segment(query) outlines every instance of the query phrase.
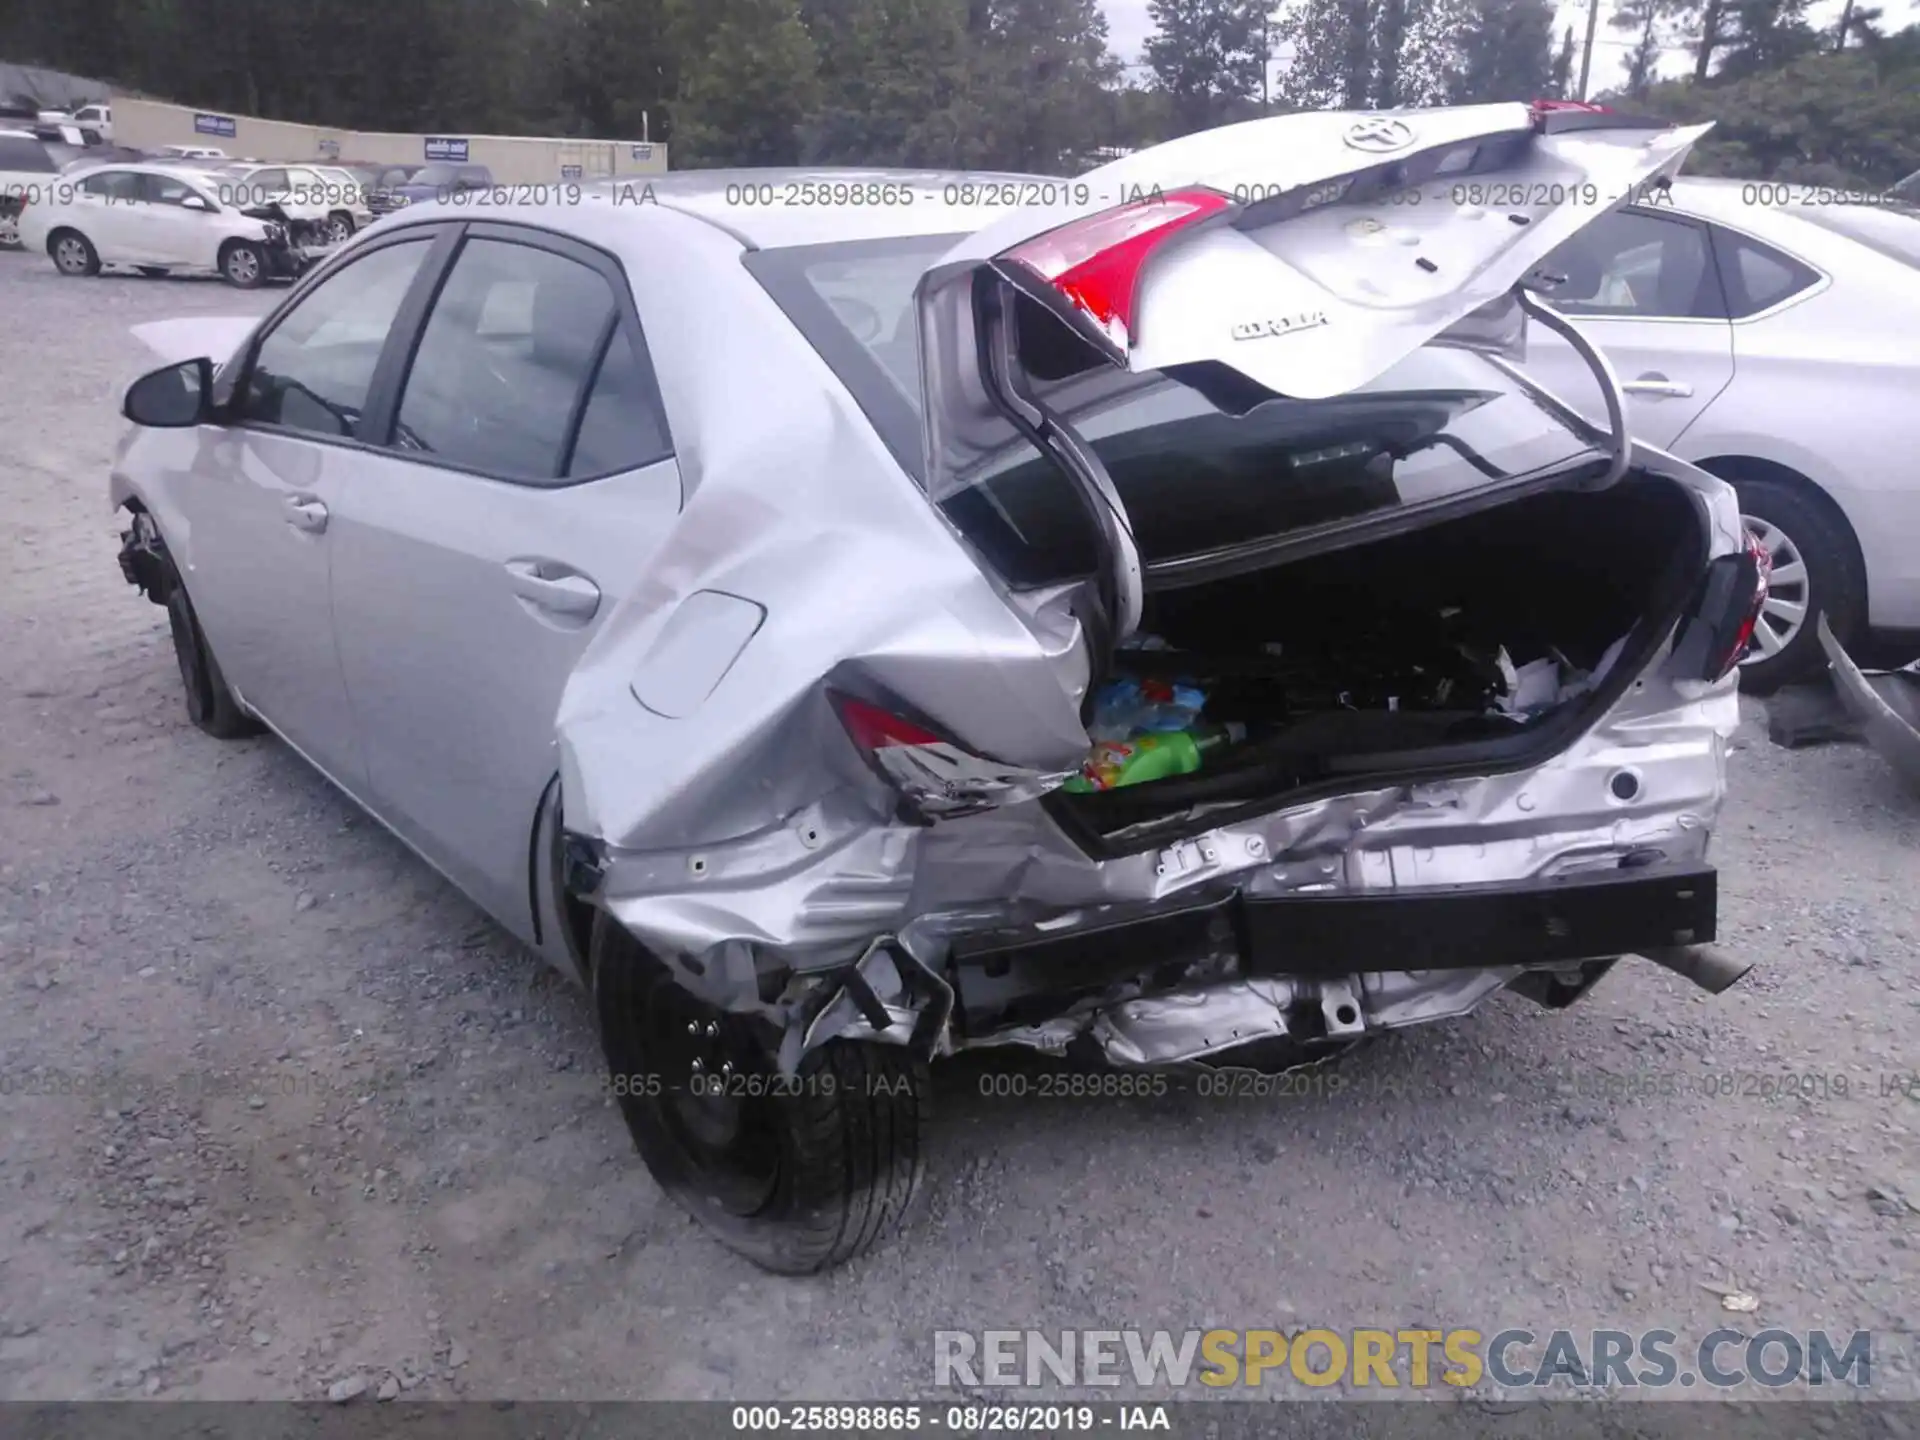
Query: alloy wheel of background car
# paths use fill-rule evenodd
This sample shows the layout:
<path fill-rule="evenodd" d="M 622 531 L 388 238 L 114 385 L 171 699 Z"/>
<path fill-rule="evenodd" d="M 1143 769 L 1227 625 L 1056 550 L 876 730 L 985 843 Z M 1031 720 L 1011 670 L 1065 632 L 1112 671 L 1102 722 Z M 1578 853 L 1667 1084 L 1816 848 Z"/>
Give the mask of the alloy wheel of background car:
<path fill-rule="evenodd" d="M 1865 587 L 1858 551 L 1844 526 L 1819 499 L 1792 483 L 1769 479 L 1735 480 L 1743 523 L 1768 553 L 1773 564 L 1769 596 L 1756 627 L 1754 641 L 1740 668 L 1742 688 L 1760 695 L 1823 673 L 1827 665 L 1818 640 L 1816 620 L 1823 615 L 1844 646 L 1856 642 L 1863 618 Z"/>
<path fill-rule="evenodd" d="M 21 243 L 18 227 L 17 216 L 0 214 L 0 248 L 18 248 Z"/>
<path fill-rule="evenodd" d="M 51 256 L 57 268 L 64 274 L 71 276 L 90 276 L 98 273 L 100 264 L 97 254 L 90 242 L 80 233 L 68 230 L 55 233 L 49 247 Z"/>
<path fill-rule="evenodd" d="M 346 215 L 336 213 L 330 217 L 327 223 L 326 236 L 330 244 L 342 244 L 354 234 L 353 221 Z"/>
<path fill-rule="evenodd" d="M 1768 597 L 1754 631 L 1753 645 L 1743 663 L 1753 663 L 1777 655 L 1793 641 L 1807 624 L 1809 604 L 1809 580 L 1806 564 L 1797 546 L 1784 530 L 1759 517 L 1742 515 L 1743 524 L 1771 559 Z"/>
<path fill-rule="evenodd" d="M 239 288 L 248 289 L 259 287 L 265 277 L 265 266 L 263 257 L 258 247 L 246 242 L 236 242 L 229 245 L 221 257 L 221 272 L 224 279 Z"/>
<path fill-rule="evenodd" d="M 793 1078 L 778 1077 L 769 1048 L 747 1018 L 724 1013 L 685 990 L 672 971 L 605 912 L 597 912 L 590 949 L 593 993 L 612 1089 L 637 1148 L 658 1184 L 719 1240 L 763 1268 L 782 1274 L 813 1273 L 860 1254 L 900 1225 L 920 1187 L 928 1082 L 926 1066 L 901 1046 L 833 1040 L 810 1054 Z"/>

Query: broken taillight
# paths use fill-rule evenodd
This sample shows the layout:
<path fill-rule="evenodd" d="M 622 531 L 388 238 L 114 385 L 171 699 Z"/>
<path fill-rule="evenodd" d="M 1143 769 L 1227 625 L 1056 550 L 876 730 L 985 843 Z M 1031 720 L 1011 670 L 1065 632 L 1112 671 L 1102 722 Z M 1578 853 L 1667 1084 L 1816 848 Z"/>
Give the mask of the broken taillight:
<path fill-rule="evenodd" d="M 1228 195 L 1202 186 L 1157 194 L 1066 223 L 1009 249 L 997 258 L 997 268 L 1019 288 L 1054 311 L 1122 366 L 1134 337 L 1135 306 L 1141 274 L 1152 254 L 1181 232 L 1237 207 Z"/>
<path fill-rule="evenodd" d="M 831 689 L 827 694 L 848 736 L 870 766 L 899 794 L 906 819 L 925 821 L 951 818 L 1041 796 L 1065 782 L 1075 771 L 1047 772 L 1004 764 L 972 752 L 896 711 Z"/>
<path fill-rule="evenodd" d="M 1686 677 L 1719 680 L 1735 668 L 1747 653 L 1768 594 L 1770 555 L 1750 531 L 1740 552 L 1719 557 L 1709 565 L 1696 596 L 1696 601 L 1674 648 L 1675 672 Z"/>
<path fill-rule="evenodd" d="M 1601 114 L 1615 114 L 1611 107 L 1597 103 L 1564 99 L 1538 98 L 1530 102 L 1529 107 L 1537 123 L 1546 114 L 1558 112 L 1571 112 Z"/>

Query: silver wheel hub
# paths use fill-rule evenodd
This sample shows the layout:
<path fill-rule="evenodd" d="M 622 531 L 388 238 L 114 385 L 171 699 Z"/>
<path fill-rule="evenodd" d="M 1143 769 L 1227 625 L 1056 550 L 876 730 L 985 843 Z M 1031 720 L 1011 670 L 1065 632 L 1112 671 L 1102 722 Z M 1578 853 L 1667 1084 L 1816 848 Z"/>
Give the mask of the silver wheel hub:
<path fill-rule="evenodd" d="M 257 272 L 257 263 L 252 251 L 242 249 L 234 252 L 229 259 L 228 266 L 229 273 L 238 279 L 248 280 L 253 278 Z"/>
<path fill-rule="evenodd" d="M 79 269 L 85 265 L 85 251 L 80 241 L 68 237 L 60 241 L 56 248 L 56 258 L 63 269 Z"/>
<path fill-rule="evenodd" d="M 1742 664 L 1758 663 L 1778 654 L 1797 637 L 1806 624 L 1811 604 L 1810 581 L 1804 557 L 1790 536 L 1774 524 L 1758 517 L 1742 516 L 1744 526 L 1770 558 L 1771 564 L 1767 599 L 1754 628 L 1753 642 Z"/>

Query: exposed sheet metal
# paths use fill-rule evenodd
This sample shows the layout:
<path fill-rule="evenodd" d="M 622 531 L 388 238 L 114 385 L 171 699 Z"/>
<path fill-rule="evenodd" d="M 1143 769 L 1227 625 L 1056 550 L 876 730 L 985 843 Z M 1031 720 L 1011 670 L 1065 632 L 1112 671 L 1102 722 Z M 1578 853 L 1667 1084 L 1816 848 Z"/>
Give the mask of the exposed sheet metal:
<path fill-rule="evenodd" d="M 1824 614 L 1818 622 L 1818 637 L 1828 657 L 1836 689 L 1845 708 L 1861 726 L 1870 744 L 1890 763 L 1908 785 L 1920 790 L 1920 677 L 1906 671 L 1862 673 L 1829 630 Z"/>

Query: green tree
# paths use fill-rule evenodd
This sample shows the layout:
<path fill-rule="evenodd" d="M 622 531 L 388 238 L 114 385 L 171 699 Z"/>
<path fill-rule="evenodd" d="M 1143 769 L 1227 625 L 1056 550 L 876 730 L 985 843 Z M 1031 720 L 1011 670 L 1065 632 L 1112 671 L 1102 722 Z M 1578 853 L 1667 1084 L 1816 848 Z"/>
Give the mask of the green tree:
<path fill-rule="evenodd" d="M 969 11 L 971 54 L 965 93 L 955 108 L 956 119 L 965 126 L 964 162 L 1043 173 L 1064 173 L 1084 168 L 1098 149 L 1111 143 L 1106 122 L 1112 111 L 1107 99 L 1120 80 L 1120 66 L 1107 47 L 1107 24 L 1095 0 L 972 0 Z"/>
<path fill-rule="evenodd" d="M 1447 102 L 1461 104 L 1530 99 L 1544 95 L 1553 88 L 1552 9 L 1547 0 L 1472 0 L 1462 19 L 1447 80 Z"/>
<path fill-rule="evenodd" d="M 1576 50 L 1573 27 L 1568 26 L 1563 33 L 1561 45 L 1555 54 L 1549 71 L 1549 94 L 1558 98 L 1570 98 L 1572 89 Z"/>
<path fill-rule="evenodd" d="M 819 56 L 820 103 L 802 125 L 802 154 L 809 162 L 930 165 L 953 165 L 966 150 L 964 93 L 969 69 L 965 0 L 809 0 L 801 11 Z"/>
<path fill-rule="evenodd" d="M 1688 172 L 1858 187 L 1884 187 L 1920 168 L 1920 26 L 1866 50 L 1808 55 L 1777 70 L 1705 86 L 1679 81 L 1652 85 L 1639 109 L 1683 123 L 1711 120 L 1716 125 L 1695 149 Z"/>
<path fill-rule="evenodd" d="M 1637 100 L 1643 96 L 1656 78 L 1659 59 L 1674 39 L 1675 22 L 1683 17 L 1686 0 L 1621 0 L 1608 21 L 1611 27 L 1631 33 L 1633 40 L 1627 59 L 1626 93 Z"/>
<path fill-rule="evenodd" d="M 801 153 L 802 129 L 818 99 L 818 62 L 814 45 L 795 0 L 669 0 L 668 31 L 680 59 L 672 113 L 672 139 L 681 160 L 699 166 L 759 166 L 797 163 Z"/>
<path fill-rule="evenodd" d="M 1260 95 L 1267 55 L 1265 0 L 1149 0 L 1148 13 L 1156 29 L 1146 42 L 1145 55 L 1158 89 L 1167 96 L 1174 133 L 1185 134 L 1224 122 L 1234 104 Z"/>
<path fill-rule="evenodd" d="M 1335 108 L 1363 109 L 1443 103 L 1449 91 L 1449 75 L 1469 0 L 1294 0 L 1276 28 L 1276 37 L 1292 45 L 1293 57 L 1279 84 L 1283 100 L 1296 109 Z"/>

